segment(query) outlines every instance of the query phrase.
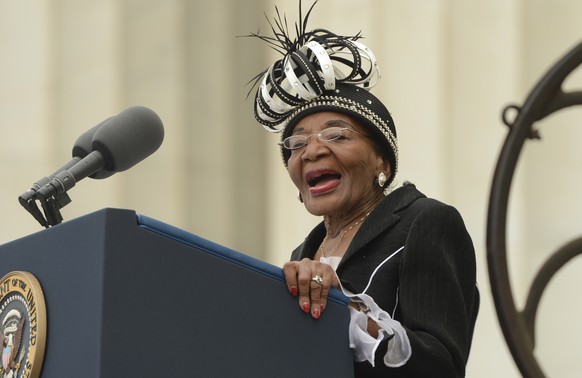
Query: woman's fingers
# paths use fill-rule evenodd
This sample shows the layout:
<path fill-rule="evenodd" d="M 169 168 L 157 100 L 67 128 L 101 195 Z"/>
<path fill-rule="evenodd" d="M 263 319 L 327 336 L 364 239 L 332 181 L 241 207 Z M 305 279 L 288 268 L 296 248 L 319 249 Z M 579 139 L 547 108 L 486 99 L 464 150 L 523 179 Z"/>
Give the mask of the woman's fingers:
<path fill-rule="evenodd" d="M 306 313 L 310 313 L 313 318 L 319 318 L 326 305 L 330 287 L 337 286 L 337 278 L 334 271 L 329 265 L 308 259 L 304 259 L 300 261 L 291 261 L 286 263 L 283 268 L 288 288 L 291 294 L 298 297 L 299 307 Z"/>
<path fill-rule="evenodd" d="M 299 262 L 295 261 L 289 261 L 284 264 L 283 269 L 284 274 L 288 289 L 290 293 L 294 296 L 298 296 L 298 291 L 297 274 Z"/>

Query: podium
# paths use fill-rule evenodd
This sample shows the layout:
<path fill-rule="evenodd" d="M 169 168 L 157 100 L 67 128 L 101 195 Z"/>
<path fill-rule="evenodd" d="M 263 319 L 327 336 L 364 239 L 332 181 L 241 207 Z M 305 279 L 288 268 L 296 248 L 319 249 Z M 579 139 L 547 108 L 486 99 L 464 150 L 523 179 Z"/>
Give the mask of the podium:
<path fill-rule="evenodd" d="M 281 269 L 130 210 L 104 209 L 0 246 L 0 278 L 11 272 L 23 271 L 32 274 L 40 283 L 46 305 L 46 342 L 41 377 L 270 377 L 353 377 L 353 358 L 348 345 L 349 313 L 345 297 L 337 290 L 332 291 L 322 318 L 316 320 L 301 311 L 296 300 L 288 292 Z"/>

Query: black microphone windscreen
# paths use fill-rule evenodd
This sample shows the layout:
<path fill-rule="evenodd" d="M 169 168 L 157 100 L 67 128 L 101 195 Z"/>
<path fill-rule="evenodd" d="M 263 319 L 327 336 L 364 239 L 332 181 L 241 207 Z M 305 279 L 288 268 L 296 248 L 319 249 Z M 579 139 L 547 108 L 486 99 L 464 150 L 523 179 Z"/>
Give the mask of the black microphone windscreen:
<path fill-rule="evenodd" d="M 108 119 L 96 130 L 92 140 L 92 149 L 100 152 L 104 159 L 104 170 L 112 172 L 120 172 L 128 169 L 156 151 L 163 141 L 164 133 L 162 122 L 158 115 L 150 109 L 142 106 L 135 106 L 126 109 L 117 115 Z"/>
<path fill-rule="evenodd" d="M 77 157 L 84 158 L 93 151 L 92 146 L 92 142 L 95 132 L 104 124 L 112 118 L 110 117 L 88 130 L 84 133 L 78 137 L 74 144 L 72 151 L 72 155 L 74 158 Z M 95 179 L 103 179 L 112 176 L 115 172 L 102 169 L 101 170 L 88 177 Z"/>
<path fill-rule="evenodd" d="M 107 121 L 112 118 L 110 117 L 95 126 L 85 132 L 78 137 L 74 144 L 72 151 L 72 157 L 78 157 L 83 158 L 89 154 L 92 150 L 92 142 L 95 132 Z"/>

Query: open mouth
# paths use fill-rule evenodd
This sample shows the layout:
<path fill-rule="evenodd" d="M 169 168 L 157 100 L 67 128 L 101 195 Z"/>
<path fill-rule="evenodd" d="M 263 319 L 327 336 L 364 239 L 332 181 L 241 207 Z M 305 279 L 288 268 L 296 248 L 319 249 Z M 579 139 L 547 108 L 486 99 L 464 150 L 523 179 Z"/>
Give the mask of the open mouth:
<path fill-rule="evenodd" d="M 310 189 L 310 191 L 315 192 L 324 191 L 332 188 L 338 185 L 341 178 L 341 174 L 335 171 L 329 170 L 321 170 L 317 171 L 309 172 L 306 177 L 306 181 Z"/>

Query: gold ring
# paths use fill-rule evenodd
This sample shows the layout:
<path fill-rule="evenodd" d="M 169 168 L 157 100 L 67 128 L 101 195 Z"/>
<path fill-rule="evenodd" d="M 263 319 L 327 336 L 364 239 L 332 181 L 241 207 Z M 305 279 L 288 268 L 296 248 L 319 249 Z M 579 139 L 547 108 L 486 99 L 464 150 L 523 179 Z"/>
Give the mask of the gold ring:
<path fill-rule="evenodd" d="M 323 285 L 323 280 L 321 276 L 319 275 L 315 275 L 311 280 L 316 283 L 320 285 Z"/>

